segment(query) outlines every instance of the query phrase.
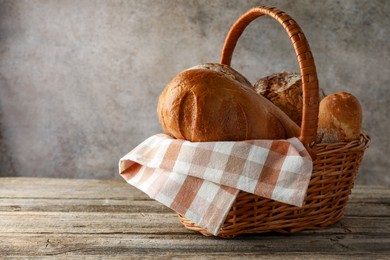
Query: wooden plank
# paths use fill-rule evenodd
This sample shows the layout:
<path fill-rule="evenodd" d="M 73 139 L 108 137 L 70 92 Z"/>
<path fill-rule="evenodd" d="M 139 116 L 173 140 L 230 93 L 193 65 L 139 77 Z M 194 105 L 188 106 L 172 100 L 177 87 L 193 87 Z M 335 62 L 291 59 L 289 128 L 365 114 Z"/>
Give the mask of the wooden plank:
<path fill-rule="evenodd" d="M 67 233 L 154 233 L 186 233 L 186 230 L 182 227 L 175 213 L 167 214 L 163 213 L 159 214 L 155 213 L 122 213 L 108 212 L 109 213 L 82 212 L 0 212 L 0 233 L 54 233 L 58 232 Z M 356 234 L 375 234 L 390 233 L 390 218 L 370 217 L 350 217 L 346 216 L 341 222 L 322 230 L 314 231 L 323 234 L 352 232 Z"/>
<path fill-rule="evenodd" d="M 358 186 L 360 185 L 356 186 L 352 189 L 352 193 L 350 196 L 350 201 L 369 204 L 375 203 L 379 203 L 389 205 L 390 201 L 390 187 L 380 186 Z"/>
<path fill-rule="evenodd" d="M 171 211 L 159 203 L 152 200 L 146 195 L 123 181 L 119 180 L 87 180 L 39 179 L 37 180 L 29 178 L 2 178 L 0 181 L 0 211 L 78 211 L 127 212 L 142 212 L 146 211 L 159 212 L 168 212 Z M 346 208 L 346 214 L 353 216 L 390 216 L 390 190 L 385 187 L 374 187 L 374 189 L 370 189 L 364 186 L 358 186 L 353 192 Z"/>
<path fill-rule="evenodd" d="M 140 199 L 136 200 L 128 199 L 75 199 L 71 198 L 67 199 L 59 198 L 58 199 L 52 198 L 4 198 L 0 199 L 0 212 L 19 212 L 23 211 L 52 212 L 118 212 L 116 213 L 126 212 L 130 213 L 141 212 L 170 213 L 172 210 L 158 202 L 149 199 L 145 197 L 145 200 Z M 390 203 L 364 202 L 350 200 L 347 205 L 345 214 L 349 216 L 378 217 L 390 217 Z"/>
<path fill-rule="evenodd" d="M 0 198 L 72 198 L 76 199 L 85 198 L 103 199 L 110 198 L 115 198 L 144 199 L 145 195 L 143 192 L 133 188 L 123 180 L 104 180 L 82 179 L 66 179 L 44 178 L 12 178 L 2 177 L 0 180 Z"/>
<path fill-rule="evenodd" d="M 76 199 L 85 198 L 115 198 L 144 199 L 148 197 L 142 192 L 134 188 L 123 180 L 104 180 L 82 179 L 64 179 L 46 178 L 2 177 L 0 180 L 0 198 L 72 198 Z M 382 186 L 369 186 L 355 185 L 350 196 L 351 200 L 357 200 L 367 202 L 388 202 L 390 199 L 390 188 Z"/>
<path fill-rule="evenodd" d="M 373 186 L 359 185 L 355 185 L 353 189 L 352 188 L 351 198 L 354 199 L 364 201 L 369 201 L 373 199 L 377 200 L 378 198 L 382 198 L 387 200 L 390 199 L 390 191 L 389 187 L 385 186 Z"/>
<path fill-rule="evenodd" d="M 348 255 L 344 254 L 325 253 L 327 255 L 311 253 L 290 253 L 264 254 L 245 252 L 239 253 L 222 253 L 224 252 L 201 254 L 191 254 L 183 252 L 149 252 L 146 254 L 137 255 L 132 253 L 105 255 L 103 259 L 145 259 L 143 260 L 152 259 L 184 259 L 188 260 L 211 259 L 231 259 L 235 260 L 252 259 L 268 259 L 272 260 L 276 259 L 281 260 L 332 260 L 336 259 L 341 260 L 345 259 L 362 260 L 372 259 L 379 260 L 387 260 L 389 259 L 387 255 L 379 254 L 356 254 L 352 253 Z M 34 257 L 17 254 L 17 256 L 5 256 L 1 259 L 12 259 L 16 258 L 21 259 L 52 259 L 69 259 L 70 254 L 68 253 L 65 255 L 43 256 Z M 79 257 L 83 259 L 102 259 L 99 255 L 95 255 L 91 254 L 87 255 L 86 254 L 80 255 L 71 254 L 72 257 Z"/>
<path fill-rule="evenodd" d="M 310 253 L 300 252 L 296 253 L 290 252 L 287 253 L 281 252 L 269 254 L 270 253 L 244 252 L 230 252 L 226 253 L 222 252 L 204 254 L 200 253 L 170 252 L 152 252 L 137 254 L 131 252 L 123 253 L 113 253 L 110 255 L 104 255 L 104 259 L 145 259 L 143 260 L 152 259 L 157 259 L 161 260 L 168 259 L 184 259 L 188 260 L 211 259 L 228 259 L 237 260 L 250 259 L 283 260 L 334 260 L 336 259 L 341 260 L 345 259 L 362 260 L 372 259 L 379 260 L 388 260 L 389 258 L 388 254 L 372 253 L 358 253 L 358 254 L 351 252 L 347 254 L 342 253 L 336 254 L 331 252 L 326 254 L 318 253 Z M 81 255 L 76 252 L 69 252 L 71 253 L 48 255 L 41 255 L 33 257 L 29 255 L 23 255 L 19 254 L 15 256 L 4 255 L 2 259 L 37 259 L 42 260 L 55 258 L 56 260 L 67 259 L 74 257 L 85 259 L 102 259 L 101 255 L 95 254 L 93 252 L 85 253 Z"/>
<path fill-rule="evenodd" d="M 159 233 L 182 232 L 184 230 L 178 220 L 176 214 L 136 213 L 116 213 L 110 212 L 108 213 L 72 212 L 0 212 L 0 233 L 92 233 Z"/>
<path fill-rule="evenodd" d="M 122 213 L 126 212 L 130 213 L 141 212 L 170 213 L 173 211 L 157 201 L 151 200 L 112 199 L 61 199 L 63 198 L 56 199 L 52 198 L 48 199 L 44 198 L 24 198 L 26 199 L 17 198 L 13 199 L 9 198 L 0 199 L 0 212 L 113 212 Z"/>
<path fill-rule="evenodd" d="M 347 204 L 345 210 L 345 215 L 350 216 L 361 216 L 365 217 L 365 216 L 390 217 L 390 202 L 384 202 L 380 203 L 376 202 L 363 202 L 352 200 L 350 200 Z"/>
<path fill-rule="evenodd" d="M 83 179 L 64 179 L 48 178 L 0 177 L 0 197 L 20 197 L 47 198 L 55 197 L 70 198 L 128 198 L 128 195 L 144 197 L 144 194 L 140 191 L 136 189 L 128 188 L 132 186 L 128 184 L 123 180 L 105 180 Z M 351 198 L 354 199 L 369 201 L 371 199 L 377 200 L 381 198 L 387 201 L 390 199 L 390 190 L 388 187 L 380 186 L 368 186 L 356 185 L 352 191 Z"/>
<path fill-rule="evenodd" d="M 25 211 L 36 211 L 59 212 L 65 211 L 84 212 L 146 212 L 171 212 L 171 210 L 160 203 L 150 199 L 146 197 L 135 200 L 131 199 L 75 199 L 71 198 L 67 199 L 59 198 L 4 198 L 0 199 L 0 212 Z M 369 202 L 362 202 L 351 199 L 347 204 L 346 211 L 346 215 L 355 216 L 377 216 L 390 217 L 390 203 L 373 201 Z"/>
<path fill-rule="evenodd" d="M 165 254 L 169 252 L 179 252 L 201 256 L 222 253 L 232 255 L 239 255 L 243 252 L 261 255 L 279 254 L 280 252 L 298 255 L 303 252 L 316 254 L 323 253 L 335 253 L 343 255 L 356 254 L 363 254 L 369 252 L 373 252 L 384 255 L 390 253 L 389 244 L 390 238 L 381 236 L 374 237 L 363 235 L 351 235 L 315 236 L 302 234 L 293 236 L 289 235 L 262 235 L 248 236 L 230 240 L 214 238 L 205 238 L 197 235 L 175 234 L 169 237 L 153 234 L 106 234 L 102 235 L 96 234 L 45 234 L 41 235 L 31 234 L 1 234 L 0 239 L 4 242 L 0 244 L 0 252 L 5 255 L 28 255 L 32 256 L 49 255 L 98 255 L 102 256 L 114 254 L 118 255 L 131 253 L 136 255 L 151 254 Z"/>

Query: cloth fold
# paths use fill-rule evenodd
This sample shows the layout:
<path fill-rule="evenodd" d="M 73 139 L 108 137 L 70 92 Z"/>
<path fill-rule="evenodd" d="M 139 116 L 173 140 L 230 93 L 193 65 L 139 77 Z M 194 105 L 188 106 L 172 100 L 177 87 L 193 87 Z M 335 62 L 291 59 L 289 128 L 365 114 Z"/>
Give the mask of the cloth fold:
<path fill-rule="evenodd" d="M 213 234 L 217 235 L 226 217 L 240 190 L 285 203 L 297 206 L 302 206 L 309 182 L 312 170 L 312 159 L 298 138 L 292 138 L 285 140 L 254 140 L 234 142 L 193 142 L 175 139 L 165 134 L 157 134 L 147 139 L 119 160 L 119 170 L 122 177 L 130 184 L 141 190 L 154 199 L 164 204 Z"/>

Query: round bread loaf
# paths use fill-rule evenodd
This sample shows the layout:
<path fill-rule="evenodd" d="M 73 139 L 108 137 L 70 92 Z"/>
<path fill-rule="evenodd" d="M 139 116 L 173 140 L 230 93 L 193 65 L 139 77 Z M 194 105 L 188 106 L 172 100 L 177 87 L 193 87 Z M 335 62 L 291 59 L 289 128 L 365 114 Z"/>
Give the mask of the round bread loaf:
<path fill-rule="evenodd" d="M 346 142 L 358 139 L 361 133 L 362 117 L 362 110 L 358 99 L 351 94 L 346 92 L 340 92 L 326 96 L 320 103 L 319 108 L 319 116 L 317 136 L 317 142 L 322 143 L 327 143 Z"/>
<path fill-rule="evenodd" d="M 302 94 L 302 83 L 300 77 L 300 75 L 296 73 L 283 72 L 279 73 L 273 74 L 264 78 L 260 79 L 255 83 L 254 88 L 257 93 L 264 96 L 277 106 L 290 117 L 293 121 L 299 125 L 301 124 L 302 116 L 303 103 Z"/>
<path fill-rule="evenodd" d="M 288 72 L 283 72 L 279 73 L 276 73 L 260 79 L 256 82 L 254 86 L 254 90 L 259 94 L 265 97 L 277 106 L 291 118 L 296 124 L 301 125 L 302 117 L 303 104 L 302 81 L 300 76 L 298 73 Z M 320 100 L 324 98 L 324 93 L 322 89 L 320 89 Z"/>
<path fill-rule="evenodd" d="M 253 89 L 235 80 L 223 73 L 204 68 L 206 69 L 191 69 L 180 73 L 172 79 L 160 95 L 157 110 L 160 123 L 165 133 L 179 139 L 185 139 L 191 141 L 233 141 L 257 139 L 283 139 L 300 135 L 300 129 L 287 115 L 265 98 L 256 94 Z"/>

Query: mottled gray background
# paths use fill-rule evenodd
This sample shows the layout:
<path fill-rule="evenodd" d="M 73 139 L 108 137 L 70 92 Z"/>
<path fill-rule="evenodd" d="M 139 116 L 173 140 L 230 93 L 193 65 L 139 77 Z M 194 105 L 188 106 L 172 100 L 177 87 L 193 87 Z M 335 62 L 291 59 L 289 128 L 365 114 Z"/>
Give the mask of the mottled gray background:
<path fill-rule="evenodd" d="M 0 176 L 36 176 L 82 178 L 118 178 L 118 159 L 149 136 L 161 131 L 156 116 L 157 97 L 170 79 L 180 71 L 200 63 L 218 61 L 225 34 L 236 18 L 251 7 L 259 5 L 276 6 L 290 14 L 302 27 L 310 43 L 316 62 L 321 86 L 326 92 L 349 91 L 360 99 L 364 112 L 364 129 L 371 134 L 373 142 L 364 159 L 357 182 L 368 184 L 390 184 L 389 167 L 389 148 L 390 50 L 390 1 L 302 1 L 208 1 L 136 1 L 0 1 Z M 269 18 L 262 17 L 249 26 L 240 40 L 233 58 L 233 66 L 252 81 L 275 72 L 298 70 L 292 47 L 281 26 Z"/>

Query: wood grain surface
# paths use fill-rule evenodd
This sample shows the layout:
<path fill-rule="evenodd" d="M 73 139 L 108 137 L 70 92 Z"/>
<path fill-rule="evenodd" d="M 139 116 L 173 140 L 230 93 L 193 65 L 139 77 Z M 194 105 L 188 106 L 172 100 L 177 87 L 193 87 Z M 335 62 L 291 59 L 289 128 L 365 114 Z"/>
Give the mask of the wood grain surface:
<path fill-rule="evenodd" d="M 273 233 L 245 235 L 232 239 L 224 239 L 212 237 L 205 237 L 197 233 L 186 230 L 180 223 L 175 213 L 170 209 L 151 199 L 140 191 L 120 180 L 55 179 L 41 178 L 0 178 L 0 258 L 35 258 L 39 259 L 52 258 L 58 259 L 79 257 L 90 259 L 127 259 L 132 258 L 153 259 L 170 259 L 174 258 L 197 259 L 222 258 L 237 259 L 341 259 L 347 258 L 360 259 L 390 259 L 390 188 L 382 186 L 355 186 L 346 210 L 346 214 L 342 221 L 323 230 L 305 231 L 295 234 L 285 235 Z"/>

